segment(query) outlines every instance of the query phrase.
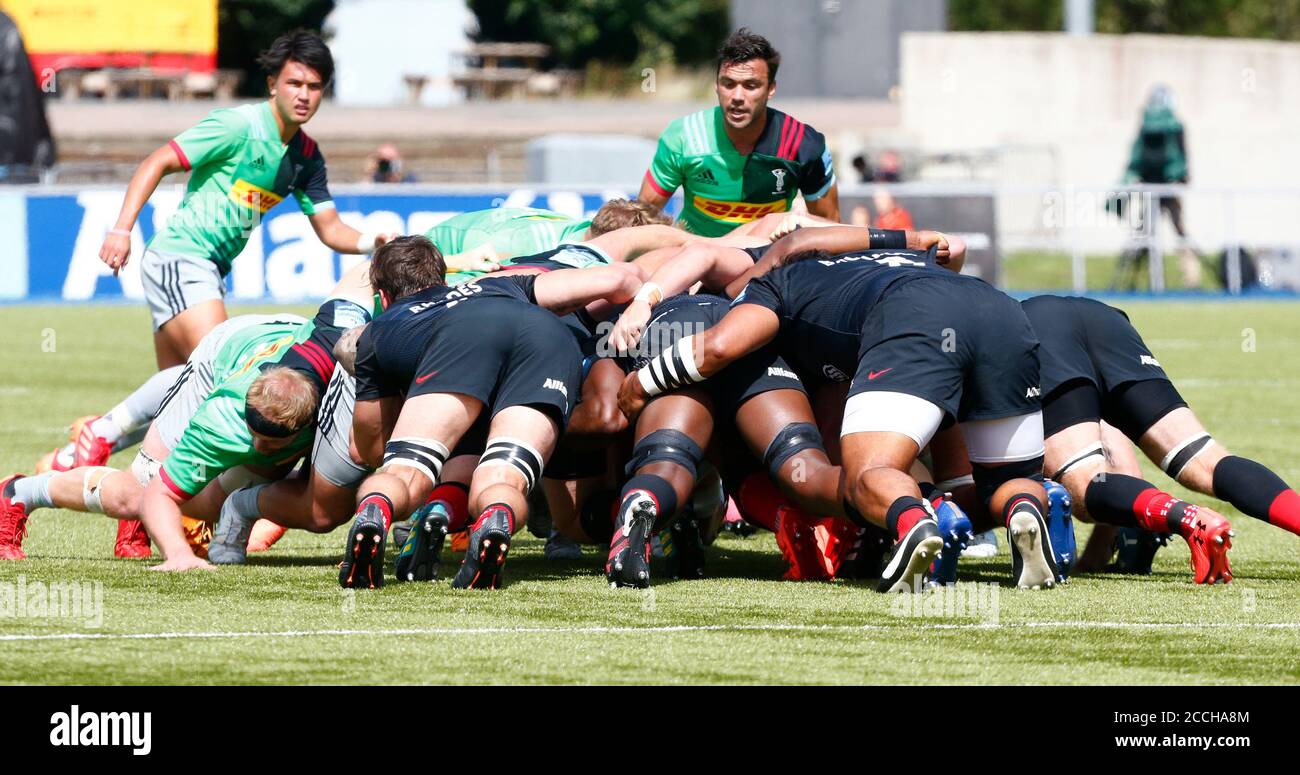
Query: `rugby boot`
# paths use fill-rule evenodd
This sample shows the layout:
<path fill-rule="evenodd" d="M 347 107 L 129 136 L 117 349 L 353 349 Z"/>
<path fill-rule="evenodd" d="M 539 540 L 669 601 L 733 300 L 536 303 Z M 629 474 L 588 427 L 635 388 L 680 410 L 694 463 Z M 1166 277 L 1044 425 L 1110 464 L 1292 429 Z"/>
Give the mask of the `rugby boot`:
<path fill-rule="evenodd" d="M 450 585 L 458 589 L 495 589 L 500 585 L 502 569 L 506 560 L 512 536 L 513 522 L 509 509 L 498 504 L 491 506 L 481 515 L 470 533 L 466 554 L 456 575 Z"/>

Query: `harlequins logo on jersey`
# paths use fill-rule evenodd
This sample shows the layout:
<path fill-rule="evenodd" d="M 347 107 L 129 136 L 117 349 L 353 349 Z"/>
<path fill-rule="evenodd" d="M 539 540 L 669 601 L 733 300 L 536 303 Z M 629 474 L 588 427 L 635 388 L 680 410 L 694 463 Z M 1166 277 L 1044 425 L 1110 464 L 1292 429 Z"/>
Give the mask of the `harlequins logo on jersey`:
<path fill-rule="evenodd" d="M 772 193 L 775 194 L 784 194 L 784 178 L 788 172 L 783 169 L 775 169 L 771 171 L 776 180 L 775 188 Z"/>
<path fill-rule="evenodd" d="M 710 169 L 705 169 L 696 174 L 692 179 L 696 182 L 713 185 L 716 185 L 717 181 Z"/>

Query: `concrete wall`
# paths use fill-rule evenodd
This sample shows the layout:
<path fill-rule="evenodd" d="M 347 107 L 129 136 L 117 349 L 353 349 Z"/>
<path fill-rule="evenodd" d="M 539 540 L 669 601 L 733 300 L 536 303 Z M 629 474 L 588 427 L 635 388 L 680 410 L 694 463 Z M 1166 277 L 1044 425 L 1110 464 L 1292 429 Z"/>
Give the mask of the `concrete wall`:
<path fill-rule="evenodd" d="M 1010 146 L 1041 148 L 1052 161 L 1024 178 L 1013 176 L 998 183 L 1109 186 L 1121 180 L 1146 97 L 1155 83 L 1171 86 L 1186 129 L 1192 186 L 1200 188 L 1241 187 L 1297 188 L 1296 173 L 1300 166 L 1300 49 L 1300 44 L 1265 41 L 1146 36 L 1068 37 L 1062 34 L 978 33 L 908 33 L 902 39 L 901 105 L 903 132 L 921 151 L 940 151 Z M 1195 238 L 1212 245 L 1235 229 L 1257 242 L 1297 242 L 1287 232 L 1300 214 L 1300 197 L 1280 191 L 1251 198 L 1228 218 L 1220 197 L 1204 194 L 1189 203 L 1188 220 Z M 1037 212 L 1002 220 L 1008 228 L 1033 227 Z"/>
<path fill-rule="evenodd" d="M 468 32 L 476 22 L 463 0 L 340 0 L 324 24 L 332 34 L 330 45 L 336 61 L 335 97 L 338 104 L 354 106 L 382 106 L 407 104 L 406 74 L 429 77 L 419 103 L 426 106 L 442 106 L 460 102 L 463 98 L 450 79 L 460 64 L 454 55 L 469 47 Z"/>
<path fill-rule="evenodd" d="M 941 30 L 946 28 L 946 0 L 733 0 L 731 10 L 733 28 L 745 26 L 768 38 L 783 56 L 778 79 L 778 91 L 786 96 L 855 97 L 884 98 L 897 85 L 899 73 L 899 35 L 906 30 Z"/>

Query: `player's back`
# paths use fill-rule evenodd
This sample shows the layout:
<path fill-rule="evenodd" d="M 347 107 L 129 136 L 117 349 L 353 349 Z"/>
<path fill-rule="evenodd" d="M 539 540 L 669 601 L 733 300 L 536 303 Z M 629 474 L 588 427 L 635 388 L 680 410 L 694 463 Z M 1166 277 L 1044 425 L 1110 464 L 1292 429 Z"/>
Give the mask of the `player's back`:
<path fill-rule="evenodd" d="M 497 254 L 504 257 L 527 255 L 551 249 L 567 240 L 581 240 L 590 224 L 589 220 L 575 219 L 557 212 L 542 209 L 502 207 L 462 213 L 430 228 L 425 234 L 445 255 L 459 253 L 490 243 Z"/>
<path fill-rule="evenodd" d="M 795 261 L 755 279 L 743 290 L 734 303 L 762 296 L 765 300 L 763 304 L 774 310 L 784 323 L 830 332 L 858 333 L 870 310 L 888 288 L 898 282 L 925 276 L 958 276 L 936 265 L 934 249 L 927 251 L 876 249 Z"/>
<path fill-rule="evenodd" d="M 508 277 L 490 278 L 462 283 L 454 287 L 442 285 L 432 287 L 398 300 L 373 321 L 362 336 L 358 349 L 358 361 L 374 358 L 376 371 L 383 373 L 393 384 L 408 381 L 414 376 L 425 350 L 439 326 L 465 304 L 501 303 L 507 315 L 511 306 L 517 306 L 521 309 L 533 307 L 534 298 L 532 288 L 536 277 L 529 275 L 517 275 Z"/>
<path fill-rule="evenodd" d="M 751 281 L 735 300 L 732 306 L 748 303 L 771 309 L 781 320 L 781 351 L 807 377 L 819 375 L 838 380 L 851 373 L 861 347 L 863 328 L 873 308 L 890 288 L 911 280 L 928 277 L 959 282 L 980 283 L 976 279 L 963 277 L 938 266 L 934 249 L 927 251 L 878 249 L 808 258 L 781 267 Z"/>

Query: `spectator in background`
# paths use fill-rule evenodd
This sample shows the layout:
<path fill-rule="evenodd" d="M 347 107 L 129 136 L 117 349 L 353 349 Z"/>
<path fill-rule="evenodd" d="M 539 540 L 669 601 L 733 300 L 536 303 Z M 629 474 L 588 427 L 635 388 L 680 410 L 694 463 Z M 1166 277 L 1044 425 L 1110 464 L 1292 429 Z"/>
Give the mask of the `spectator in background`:
<path fill-rule="evenodd" d="M 873 174 L 868 158 L 863 154 L 859 154 L 852 159 L 852 165 L 858 176 L 858 183 L 869 183 L 873 181 Z"/>
<path fill-rule="evenodd" d="M 880 156 L 874 178 L 875 182 L 901 182 L 901 161 L 897 152 L 890 150 L 883 152 Z"/>
<path fill-rule="evenodd" d="M 408 183 L 415 182 L 416 178 L 413 174 L 404 171 L 403 160 L 395 145 L 387 143 L 380 146 L 370 157 L 367 168 L 369 180 L 375 183 Z"/>
<path fill-rule="evenodd" d="M 1156 85 L 1152 90 L 1143 112 L 1140 129 L 1133 143 L 1124 181 L 1157 184 L 1188 183 L 1189 175 L 1184 128 L 1174 111 L 1174 95 L 1166 85 Z M 1180 239 L 1179 259 L 1180 267 L 1186 287 L 1195 288 L 1201 285 L 1201 269 L 1199 260 L 1187 245 L 1180 200 L 1175 196 L 1163 195 L 1155 197 L 1160 204 L 1153 217 L 1158 221 L 1161 213 L 1167 212 Z M 1153 215 L 1148 210 L 1143 213 L 1144 222 Z"/>
<path fill-rule="evenodd" d="M 878 229 L 897 229 L 914 230 L 913 220 L 909 212 L 895 201 L 892 195 L 887 191 L 880 189 L 874 193 L 874 202 L 876 213 L 874 227 Z"/>

